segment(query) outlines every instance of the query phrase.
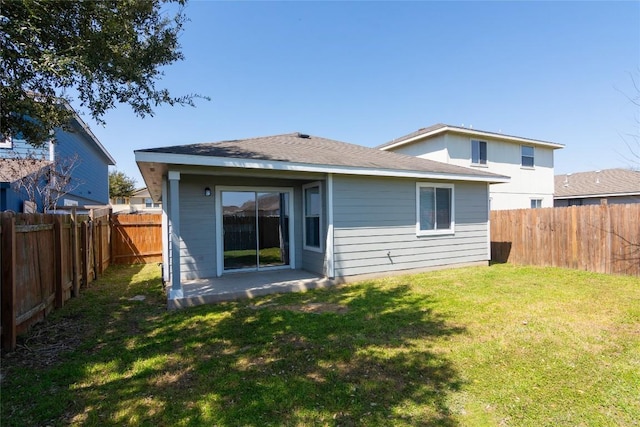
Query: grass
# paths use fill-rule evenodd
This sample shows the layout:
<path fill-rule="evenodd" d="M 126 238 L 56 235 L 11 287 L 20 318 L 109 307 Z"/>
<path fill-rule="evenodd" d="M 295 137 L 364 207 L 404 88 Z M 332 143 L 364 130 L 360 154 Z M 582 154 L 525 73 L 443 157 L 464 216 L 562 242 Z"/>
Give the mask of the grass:
<path fill-rule="evenodd" d="M 377 280 L 299 294 L 286 294 L 167 313 L 156 266 L 110 267 L 105 276 L 22 339 L 18 351 L 2 357 L 1 426 L 64 425 L 140 425 L 157 426 L 262 425 L 531 426 L 637 426 L 640 419 L 640 285 L 637 279 L 547 268 L 521 268 L 497 264 L 488 268 L 472 268 Z M 135 295 L 146 295 L 145 301 L 128 300 Z"/>
<path fill-rule="evenodd" d="M 256 249 L 249 249 L 251 250 L 246 250 L 224 251 L 224 264 L 226 269 L 238 269 L 256 265 Z M 259 255 L 260 265 L 279 265 L 283 264 L 281 251 L 279 247 L 274 247 L 270 248 L 264 248 L 260 249 Z"/>

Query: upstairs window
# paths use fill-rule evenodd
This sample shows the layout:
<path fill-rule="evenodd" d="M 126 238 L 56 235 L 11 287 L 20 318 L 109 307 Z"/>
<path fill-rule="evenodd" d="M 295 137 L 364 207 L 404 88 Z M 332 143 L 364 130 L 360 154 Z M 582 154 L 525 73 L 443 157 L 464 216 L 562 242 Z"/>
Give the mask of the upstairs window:
<path fill-rule="evenodd" d="M 471 158 L 472 164 L 477 165 L 487 165 L 487 141 L 473 140 L 471 142 L 472 154 Z"/>
<path fill-rule="evenodd" d="M 454 186 L 450 184 L 417 183 L 416 190 L 417 206 L 416 235 L 451 234 L 454 232 Z"/>
<path fill-rule="evenodd" d="M 534 147 L 530 146 L 521 146 L 521 164 L 524 168 L 525 167 L 533 168 L 535 163 L 534 160 Z"/>

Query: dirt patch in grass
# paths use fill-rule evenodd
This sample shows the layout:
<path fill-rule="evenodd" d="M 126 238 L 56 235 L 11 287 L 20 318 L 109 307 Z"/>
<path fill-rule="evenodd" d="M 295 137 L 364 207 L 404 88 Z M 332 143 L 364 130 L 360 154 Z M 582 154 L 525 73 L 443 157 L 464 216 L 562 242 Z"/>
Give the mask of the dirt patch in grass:
<path fill-rule="evenodd" d="M 344 305 L 334 303 L 318 302 L 313 303 L 280 305 L 276 303 L 268 303 L 257 305 L 250 305 L 249 308 L 255 310 L 260 310 L 269 308 L 275 310 L 285 310 L 297 312 L 317 314 L 327 313 L 346 314 L 350 309 Z"/>
<path fill-rule="evenodd" d="M 348 307 L 343 305 L 332 303 L 309 303 L 305 304 L 301 304 L 287 305 L 276 307 L 276 309 L 294 311 L 298 312 L 318 314 L 327 313 L 345 314 L 349 311 Z"/>
<path fill-rule="evenodd" d="M 88 332 L 88 327 L 82 320 L 80 315 L 62 317 L 53 321 L 47 321 L 35 325 L 29 333 L 18 337 L 17 344 L 15 351 L 3 355 L 3 371 L 7 372 L 15 367 L 38 369 L 42 369 L 55 364 L 59 361 L 62 354 L 73 350 L 82 344 Z"/>

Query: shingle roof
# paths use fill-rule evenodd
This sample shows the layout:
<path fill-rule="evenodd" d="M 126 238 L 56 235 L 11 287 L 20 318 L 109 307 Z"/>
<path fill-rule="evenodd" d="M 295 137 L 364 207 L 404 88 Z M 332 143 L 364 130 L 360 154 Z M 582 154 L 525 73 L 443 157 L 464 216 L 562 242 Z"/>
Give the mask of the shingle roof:
<path fill-rule="evenodd" d="M 555 198 L 585 197 L 597 195 L 636 194 L 640 194 L 640 172 L 621 168 L 617 169 L 611 169 L 559 175 L 555 175 Z"/>
<path fill-rule="evenodd" d="M 136 153 L 160 153 L 273 161 L 328 166 L 424 172 L 504 179 L 505 177 L 479 170 L 452 165 L 420 158 L 375 149 L 314 136 L 291 133 L 287 134 L 246 139 L 165 147 L 149 149 L 136 150 Z"/>
<path fill-rule="evenodd" d="M 400 145 L 422 135 L 426 135 L 432 133 L 438 134 L 442 132 L 448 131 L 469 134 L 475 134 L 486 137 L 491 137 L 508 140 L 511 139 L 521 141 L 526 141 L 535 145 L 539 145 L 550 146 L 556 148 L 563 148 L 562 144 L 546 141 L 493 132 L 439 123 L 437 124 L 423 128 L 375 147 L 378 149 L 384 149 L 391 146 Z"/>

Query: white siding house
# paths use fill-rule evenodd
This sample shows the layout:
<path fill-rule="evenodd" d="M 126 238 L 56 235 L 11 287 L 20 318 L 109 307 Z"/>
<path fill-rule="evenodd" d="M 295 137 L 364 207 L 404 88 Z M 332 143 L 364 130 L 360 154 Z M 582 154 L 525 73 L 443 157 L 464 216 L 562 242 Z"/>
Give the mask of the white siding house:
<path fill-rule="evenodd" d="M 433 160 L 450 164 L 482 170 L 510 177 L 510 182 L 490 185 L 491 210 L 516 209 L 538 207 L 553 207 L 554 183 L 554 150 L 564 147 L 561 144 L 442 124 L 438 124 L 412 133 L 377 147 L 382 150 Z"/>
<path fill-rule="evenodd" d="M 277 136 L 140 150 L 134 154 L 152 199 L 163 204 L 164 277 L 170 285 L 169 302 L 183 299 L 183 281 L 222 277 L 231 274 L 277 270 L 303 270 L 341 282 L 364 277 L 468 265 L 487 265 L 490 257 L 489 236 L 489 184 L 508 181 L 509 177 L 493 174 L 484 169 L 467 168 L 301 134 L 286 134 Z"/>

